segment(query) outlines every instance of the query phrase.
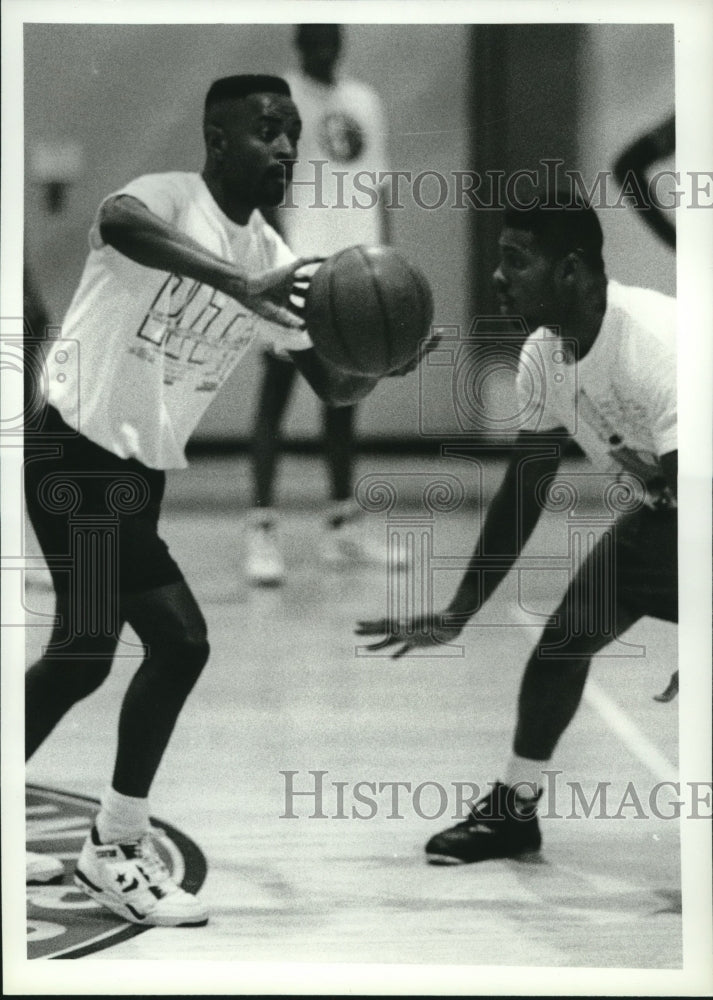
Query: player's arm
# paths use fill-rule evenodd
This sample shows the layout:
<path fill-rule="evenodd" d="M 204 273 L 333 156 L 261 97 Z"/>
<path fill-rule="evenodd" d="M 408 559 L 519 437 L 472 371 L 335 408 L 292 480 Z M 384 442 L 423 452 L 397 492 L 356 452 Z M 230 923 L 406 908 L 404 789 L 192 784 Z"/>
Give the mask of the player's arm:
<path fill-rule="evenodd" d="M 258 276 L 250 277 L 235 265 L 217 256 L 192 238 L 150 211 L 140 200 L 128 195 L 117 195 L 103 203 L 99 217 L 99 230 L 103 241 L 133 261 L 144 266 L 181 275 L 211 286 L 240 302 L 245 307 L 271 321 L 288 327 L 301 329 L 305 324 L 290 308 L 289 297 L 292 291 L 295 271 L 309 261 L 304 259 L 265 272 Z"/>
<path fill-rule="evenodd" d="M 538 490 L 544 480 L 554 475 L 559 465 L 561 446 L 549 437 L 531 432 L 521 432 L 510 457 L 503 481 L 491 503 L 468 567 L 452 600 L 443 612 L 399 624 L 385 620 L 360 622 L 356 633 L 362 635 L 386 634 L 386 639 L 368 648 L 377 649 L 399 644 L 396 656 L 400 656 L 416 646 L 428 646 L 451 641 L 456 638 L 466 623 L 490 597 L 509 572 L 535 528 L 542 511 Z"/>
<path fill-rule="evenodd" d="M 464 625 L 491 596 L 508 573 L 524 548 L 540 518 L 542 508 L 537 489 L 556 473 L 560 462 L 561 446 L 537 433 L 521 432 L 507 466 L 504 478 L 487 512 L 479 540 L 456 593 L 446 610 L 447 614 Z"/>

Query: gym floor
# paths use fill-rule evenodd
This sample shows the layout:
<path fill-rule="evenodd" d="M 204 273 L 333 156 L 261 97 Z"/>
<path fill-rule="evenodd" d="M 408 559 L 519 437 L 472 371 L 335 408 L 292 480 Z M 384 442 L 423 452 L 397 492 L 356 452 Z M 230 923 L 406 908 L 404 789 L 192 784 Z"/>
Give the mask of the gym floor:
<path fill-rule="evenodd" d="M 152 794 L 152 812 L 193 837 L 208 859 L 208 876 L 202 892 L 212 913 L 204 929 L 154 929 L 92 956 L 93 960 L 182 958 L 232 962 L 420 963 L 440 965 L 676 970 L 682 964 L 681 883 L 678 824 L 651 814 L 647 796 L 657 782 L 677 779 L 678 705 L 653 702 L 676 665 L 677 628 L 646 618 L 594 664 L 584 703 L 551 764 L 560 774 L 550 818 L 542 818 L 544 849 L 538 862 L 501 861 L 453 869 L 425 864 L 422 845 L 434 832 L 452 824 L 456 781 L 485 785 L 500 776 L 509 751 L 518 681 L 541 615 L 553 610 L 566 583 L 567 518 L 546 513 L 525 554 L 551 555 L 553 568 L 526 572 L 512 575 L 464 638 L 462 655 L 406 657 L 397 661 L 356 652 L 355 620 L 386 614 L 387 581 L 385 568 L 326 568 L 318 559 L 324 472 L 319 458 L 287 456 L 281 468 L 281 501 L 288 580 L 280 589 L 250 589 L 242 578 L 241 517 L 248 500 L 249 475 L 243 456 L 195 459 L 188 471 L 174 474 L 167 493 L 162 531 L 205 612 L 211 641 L 211 660 L 181 716 Z M 28 782 L 97 797 L 111 772 L 118 705 L 137 658 L 120 658 L 105 686 L 68 715 L 28 766 Z M 472 499 L 473 467 L 415 458 L 362 457 L 358 473 L 457 473 L 472 496 L 455 512 L 436 514 L 432 527 L 434 553 L 456 557 L 470 553 L 482 510 Z M 29 663 L 45 639 L 53 595 L 31 581 L 27 594 Z M 376 794 L 376 815 L 367 820 L 352 817 L 357 782 L 404 782 L 395 819 L 391 791 Z M 293 771 L 295 791 L 314 788 L 310 771 L 323 771 L 323 818 L 312 818 L 313 798 L 293 797 L 294 819 L 286 819 L 286 771 Z M 574 782 L 590 800 L 599 782 L 609 782 L 609 817 L 572 810 Z M 436 604 L 447 599 L 460 575 L 444 558 L 436 582 Z M 645 821 L 630 804 L 613 818 L 631 783 L 645 806 Z M 495 463 L 484 470 L 484 498 L 491 494 L 503 467 Z M 370 514 L 366 524 L 375 537 L 385 537 L 385 514 Z M 421 782 L 439 783 L 449 798 L 440 817 L 437 785 L 412 793 Z M 339 811 L 335 782 L 343 782 L 345 820 L 333 818 Z"/>

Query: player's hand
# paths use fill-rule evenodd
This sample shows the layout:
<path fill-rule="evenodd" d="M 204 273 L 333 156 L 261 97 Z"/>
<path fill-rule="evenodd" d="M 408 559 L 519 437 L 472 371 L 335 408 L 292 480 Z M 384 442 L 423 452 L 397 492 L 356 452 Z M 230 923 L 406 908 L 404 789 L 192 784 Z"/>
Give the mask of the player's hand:
<path fill-rule="evenodd" d="M 270 321 L 289 328 L 300 330 L 305 328 L 304 318 L 301 314 L 304 301 L 304 296 L 309 285 L 309 280 L 316 267 L 324 258 L 320 257 L 305 257 L 288 264 L 267 271 L 249 280 L 248 292 L 240 299 L 249 309 Z"/>
<path fill-rule="evenodd" d="M 399 658 L 414 649 L 448 644 L 456 639 L 462 631 L 462 625 L 445 624 L 450 612 L 441 612 L 430 615 L 410 618 L 398 623 L 385 618 L 357 622 L 356 634 L 363 636 L 385 636 L 381 641 L 366 646 L 367 650 L 376 651 L 393 646 L 399 646 L 392 654 L 392 658 Z"/>

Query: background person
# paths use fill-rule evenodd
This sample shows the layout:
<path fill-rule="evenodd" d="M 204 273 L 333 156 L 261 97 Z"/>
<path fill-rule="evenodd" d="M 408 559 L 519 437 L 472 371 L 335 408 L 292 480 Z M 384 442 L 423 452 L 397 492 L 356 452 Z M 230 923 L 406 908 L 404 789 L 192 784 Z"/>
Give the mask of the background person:
<path fill-rule="evenodd" d="M 297 208 L 282 208 L 269 216 L 295 253 L 318 253 L 326 257 L 346 247 L 359 244 L 374 245 L 387 242 L 386 219 L 382 201 L 372 207 L 317 208 L 314 182 L 316 174 L 320 176 L 323 204 L 351 206 L 352 196 L 363 206 L 367 197 L 354 191 L 353 178 L 360 171 L 386 170 L 386 121 L 382 103 L 375 91 L 364 83 L 342 76 L 338 70 L 345 32 L 340 24 L 304 24 L 296 27 L 295 40 L 301 71 L 287 78 L 303 122 L 299 162 L 295 168 L 295 184 L 288 199 Z M 263 354 L 264 370 L 253 433 L 252 452 L 254 491 L 254 507 L 247 520 L 245 573 L 252 584 L 279 584 L 285 579 L 285 565 L 278 538 L 274 495 L 280 439 L 280 426 L 295 385 L 297 369 L 284 354 L 267 351 Z M 323 447 L 332 504 L 327 514 L 320 545 L 320 556 L 330 563 L 386 563 L 386 545 L 378 545 L 363 532 L 361 511 L 353 499 L 354 442 L 356 411 L 353 407 L 334 408 L 327 405 L 323 409 Z"/>

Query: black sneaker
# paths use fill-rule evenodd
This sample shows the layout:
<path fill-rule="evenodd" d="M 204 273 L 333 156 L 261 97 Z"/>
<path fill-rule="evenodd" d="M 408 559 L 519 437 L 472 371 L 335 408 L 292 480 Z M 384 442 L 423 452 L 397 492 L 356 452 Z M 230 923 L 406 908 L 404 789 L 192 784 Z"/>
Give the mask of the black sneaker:
<path fill-rule="evenodd" d="M 513 857 L 538 851 L 541 845 L 541 836 L 536 813 L 537 803 L 542 791 L 531 801 L 517 797 L 514 788 L 498 782 L 494 784 L 491 791 L 473 806 L 467 819 L 432 837 L 426 845 L 427 860 L 433 864 L 463 864 L 498 858 Z"/>

